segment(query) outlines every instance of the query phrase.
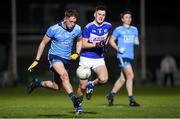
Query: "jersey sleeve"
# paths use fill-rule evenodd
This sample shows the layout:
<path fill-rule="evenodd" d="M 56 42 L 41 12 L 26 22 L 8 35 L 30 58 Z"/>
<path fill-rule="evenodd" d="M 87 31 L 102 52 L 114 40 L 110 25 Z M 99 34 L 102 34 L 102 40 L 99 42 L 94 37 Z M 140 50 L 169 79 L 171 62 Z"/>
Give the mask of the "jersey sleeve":
<path fill-rule="evenodd" d="M 140 45 L 139 44 L 138 31 L 136 27 L 135 28 L 135 33 L 134 42 L 136 45 Z"/>
<path fill-rule="evenodd" d="M 77 24 L 75 28 L 77 29 L 75 31 L 76 35 L 75 39 L 77 39 L 81 37 L 82 35 L 82 31 L 80 26 L 78 25 Z"/>
<path fill-rule="evenodd" d="M 85 27 L 82 32 L 82 37 L 85 38 L 89 38 L 90 34 L 88 29 Z"/>
<path fill-rule="evenodd" d="M 135 34 L 138 38 L 138 31 L 136 27 L 135 30 Z"/>
<path fill-rule="evenodd" d="M 77 37 L 78 39 L 82 34 L 81 28 L 78 32 Z"/>
<path fill-rule="evenodd" d="M 46 33 L 47 36 L 51 38 L 53 37 L 55 32 L 54 31 L 52 28 L 53 27 L 49 27 Z"/>
<path fill-rule="evenodd" d="M 112 34 L 112 36 L 114 36 L 117 40 L 118 35 L 118 31 L 119 30 L 115 29 Z"/>

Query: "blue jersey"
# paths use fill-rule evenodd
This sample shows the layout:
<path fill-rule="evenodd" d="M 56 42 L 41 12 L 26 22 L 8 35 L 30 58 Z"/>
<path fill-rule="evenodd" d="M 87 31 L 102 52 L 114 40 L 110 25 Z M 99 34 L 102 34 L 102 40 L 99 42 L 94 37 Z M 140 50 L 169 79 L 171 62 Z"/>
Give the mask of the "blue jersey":
<path fill-rule="evenodd" d="M 80 26 L 76 24 L 72 30 L 70 31 L 62 27 L 61 23 L 57 24 L 56 24 L 48 28 L 47 32 L 46 33 L 47 36 L 51 38 L 51 46 L 48 53 L 49 54 L 55 55 L 69 60 L 71 55 L 72 48 L 74 40 L 81 36 L 81 28 Z"/>
<path fill-rule="evenodd" d="M 117 43 L 118 47 L 122 47 L 120 48 L 124 47 L 125 49 L 125 53 L 123 54 L 118 53 L 117 57 L 124 57 L 132 59 L 134 59 L 134 47 L 135 39 L 139 38 L 138 37 L 138 31 L 136 27 L 132 26 L 131 26 L 128 28 L 122 27 L 124 26 L 120 26 L 118 27 L 114 30 L 112 35 L 117 39 Z"/>
<path fill-rule="evenodd" d="M 83 30 L 82 34 L 83 38 L 89 39 L 88 40 L 89 43 L 104 41 L 105 42 L 112 27 L 112 25 L 110 23 L 106 22 L 104 22 L 100 25 L 96 24 L 98 23 L 92 22 L 88 24 L 87 24 L 85 28 Z M 95 47 L 96 48 L 87 49 L 83 49 L 82 53 L 81 51 L 81 56 L 91 58 L 102 58 L 103 56 L 103 52 L 104 48 L 100 47 L 99 48 Z"/>

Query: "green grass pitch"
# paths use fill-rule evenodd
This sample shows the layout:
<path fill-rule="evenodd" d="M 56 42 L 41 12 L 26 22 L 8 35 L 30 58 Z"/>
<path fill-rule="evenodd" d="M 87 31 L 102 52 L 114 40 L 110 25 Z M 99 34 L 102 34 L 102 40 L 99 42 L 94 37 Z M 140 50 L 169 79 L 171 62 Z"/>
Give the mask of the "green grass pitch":
<path fill-rule="evenodd" d="M 95 87 L 92 99 L 89 101 L 84 98 L 83 107 L 83 113 L 79 118 L 180 118 L 180 87 L 169 88 L 157 87 L 150 87 L 135 86 L 134 89 L 135 99 L 142 105 L 137 108 L 128 106 L 128 99 L 125 87 L 123 87 L 119 93 L 115 96 L 114 106 L 110 107 L 107 106 L 107 101 L 105 97 L 107 93 L 112 89 L 112 85 L 106 85 L 101 87 Z M 26 89 L 25 85 L 17 88 L 0 88 L 0 118 L 76 118 L 72 104 L 70 100 L 63 89 L 59 91 L 53 91 L 45 89 L 37 89 L 31 95 L 26 94 Z"/>

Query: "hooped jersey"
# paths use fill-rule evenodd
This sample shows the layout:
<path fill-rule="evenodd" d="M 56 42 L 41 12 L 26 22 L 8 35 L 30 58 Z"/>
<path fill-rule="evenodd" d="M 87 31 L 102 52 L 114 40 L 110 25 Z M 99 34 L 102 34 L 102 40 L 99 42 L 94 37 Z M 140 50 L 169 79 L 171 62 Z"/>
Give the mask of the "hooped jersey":
<path fill-rule="evenodd" d="M 80 26 L 76 24 L 72 30 L 68 30 L 63 27 L 62 28 L 62 23 L 58 23 L 60 24 L 56 24 L 48 28 L 47 32 L 46 33 L 47 36 L 51 38 L 51 46 L 48 53 L 49 54 L 55 55 L 69 60 L 71 55 L 72 48 L 74 40 L 81 36 L 81 28 Z"/>
<path fill-rule="evenodd" d="M 138 39 L 138 31 L 136 27 L 135 26 L 131 26 L 128 28 L 122 27 L 124 26 L 120 26 L 116 28 L 115 29 L 113 32 L 112 36 L 114 36 L 116 38 L 118 47 L 125 48 L 125 53 L 123 54 L 118 53 L 117 56 L 118 57 L 124 57 L 132 59 L 134 59 L 134 48 L 135 40 Z"/>
<path fill-rule="evenodd" d="M 100 25 L 99 25 L 94 21 L 90 23 L 86 25 L 87 26 L 83 29 L 82 33 L 82 37 L 88 39 L 89 44 L 90 43 L 94 43 L 94 42 L 96 43 L 102 41 L 106 42 L 108 35 L 112 27 L 112 25 L 110 23 L 106 22 L 104 22 Z M 83 49 L 82 53 L 81 51 L 81 56 L 91 58 L 103 58 L 103 54 L 104 48 L 102 47 L 94 47 L 96 48 L 87 49 Z"/>

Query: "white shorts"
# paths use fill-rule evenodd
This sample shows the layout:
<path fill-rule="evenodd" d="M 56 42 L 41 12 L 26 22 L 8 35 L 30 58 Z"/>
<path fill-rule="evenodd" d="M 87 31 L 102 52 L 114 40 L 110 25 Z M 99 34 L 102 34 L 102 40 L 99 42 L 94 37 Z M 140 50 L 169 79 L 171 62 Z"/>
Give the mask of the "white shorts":
<path fill-rule="evenodd" d="M 79 65 L 82 65 L 90 67 L 90 68 L 94 69 L 100 66 L 105 65 L 105 63 L 104 58 L 98 58 L 96 59 L 84 57 L 81 56 L 80 58 Z"/>

